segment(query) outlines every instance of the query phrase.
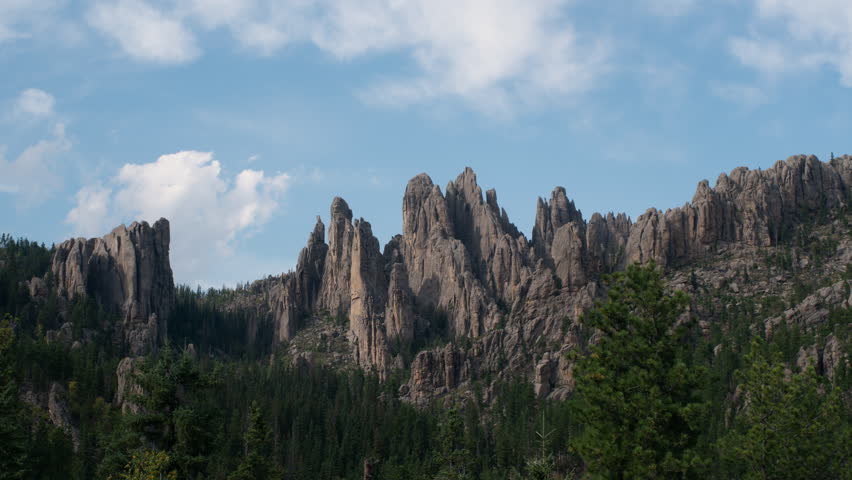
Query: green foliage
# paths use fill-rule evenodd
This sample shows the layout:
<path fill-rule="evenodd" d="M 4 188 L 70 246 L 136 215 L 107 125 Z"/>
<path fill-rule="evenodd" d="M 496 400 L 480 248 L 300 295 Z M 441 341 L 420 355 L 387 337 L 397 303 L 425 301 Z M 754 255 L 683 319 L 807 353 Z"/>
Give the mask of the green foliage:
<path fill-rule="evenodd" d="M 584 431 L 572 444 L 587 464 L 589 475 L 596 478 L 681 478 L 698 476 L 707 461 L 697 447 L 707 407 L 699 398 L 699 389 L 705 379 L 704 370 L 687 364 L 687 327 L 678 323 L 689 301 L 683 292 L 667 293 L 660 274 L 653 264 L 645 267 L 634 265 L 610 278 L 608 299 L 587 313 L 582 322 L 599 332 L 600 337 L 588 356 L 579 359 L 576 368 L 577 412 Z"/>
<path fill-rule="evenodd" d="M 236 471 L 229 476 L 229 480 L 244 480 L 280 478 L 283 473 L 270 458 L 273 453 L 273 448 L 271 432 L 256 401 L 252 403 L 249 413 L 248 428 L 245 437 L 245 453 L 242 461 Z"/>
<path fill-rule="evenodd" d="M 441 423 L 438 436 L 439 450 L 436 459 L 438 470 L 434 480 L 468 480 L 473 478 L 473 461 L 471 453 L 465 444 L 465 427 L 462 419 L 457 409 L 451 407 Z"/>
<path fill-rule="evenodd" d="M 735 296 L 710 288 L 691 275 L 697 306 L 711 321 L 701 336 L 681 319 L 687 300 L 683 293 L 667 294 L 654 267 L 632 267 L 610 279 L 609 298 L 585 316 L 581 327 L 565 317 L 562 334 L 600 331 L 588 356 L 575 358 L 576 398 L 565 402 L 537 399 L 526 377 L 493 382 L 496 372 L 472 380 L 469 398 L 418 410 L 397 398 L 404 369 L 384 380 L 360 371 L 337 371 L 321 366 L 292 366 L 283 348 L 272 357 L 261 346 L 271 334 L 271 323 L 263 316 L 230 313 L 227 306 L 254 287 L 202 291 L 179 287 L 175 312 L 169 319 L 169 336 L 178 347 L 193 342 L 197 356 L 169 346 L 148 357 L 135 379 L 143 392 L 132 399 L 140 411 L 123 413 L 112 401 L 116 393 L 116 369 L 121 353 L 112 338 L 116 316 L 85 295 L 66 303 L 53 296 L 31 300 L 23 281 L 47 273 L 50 250 L 34 243 L 0 235 L 0 314 L 10 314 L 0 326 L 0 478 L 45 479 L 173 478 L 229 480 L 264 478 L 293 480 L 362 479 L 366 459 L 376 480 L 478 479 L 563 480 L 581 471 L 591 478 L 743 478 L 843 478 L 848 459 L 850 408 L 839 398 L 852 387 L 852 371 L 841 361 L 830 384 L 810 370 L 799 373 L 793 365 L 802 346 L 822 347 L 830 334 L 838 340 L 842 354 L 849 354 L 852 309 L 832 310 L 826 322 L 808 331 L 783 324 L 757 349 L 750 341 L 755 334 L 764 335 L 762 319 L 780 314 L 787 306 L 786 299 L 770 296 Z M 43 409 L 21 401 L 21 394 L 44 397 L 54 381 L 64 386 L 80 446 L 74 451 L 69 436 L 51 423 Z M 817 263 L 837 246 L 832 242 L 816 241 L 805 231 L 791 231 L 791 246 L 766 257 L 773 268 L 796 269 L 803 251 Z M 392 348 L 409 361 L 418 350 L 450 341 L 447 312 L 428 308 L 421 311 L 432 332 Z M 74 339 L 82 342 L 71 350 L 59 342 L 46 343 L 44 331 L 72 322 Z M 795 276 L 791 285 L 798 299 L 820 284 Z M 469 340 L 454 340 L 457 346 L 470 346 Z M 782 375 L 784 362 L 793 370 Z M 505 367 L 505 355 L 494 362 Z"/>
<path fill-rule="evenodd" d="M 130 461 L 125 467 L 125 471 L 117 477 L 122 480 L 177 480 L 177 472 L 168 468 L 171 462 L 169 455 L 163 451 L 143 450 L 133 454 Z"/>
<path fill-rule="evenodd" d="M 781 359 L 759 340 L 755 340 L 750 353 L 745 358 L 746 367 L 737 374 L 741 382 L 740 409 L 735 416 L 733 427 L 719 442 L 721 457 L 729 463 L 734 475 L 739 478 L 767 480 L 822 479 L 852 479 L 852 430 L 844 413 L 840 391 L 818 377 L 811 366 L 801 373 L 786 373 Z"/>
<path fill-rule="evenodd" d="M 14 339 L 14 332 L 12 326 L 13 319 L 7 315 L 0 323 L 0 480 L 24 479 L 27 472 L 27 436 L 26 425 L 23 415 L 23 409 L 18 399 L 17 384 L 13 377 L 11 350 Z"/>

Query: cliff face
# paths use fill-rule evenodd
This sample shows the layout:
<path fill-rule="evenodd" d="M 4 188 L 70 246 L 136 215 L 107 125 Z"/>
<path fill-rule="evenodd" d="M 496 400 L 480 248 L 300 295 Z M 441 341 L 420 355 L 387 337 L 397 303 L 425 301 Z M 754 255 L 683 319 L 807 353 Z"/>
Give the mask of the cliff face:
<path fill-rule="evenodd" d="M 154 349 L 167 332 L 166 323 L 174 305 L 174 284 L 169 259 L 169 247 L 170 233 L 168 220 L 160 219 L 151 226 L 145 222 L 118 227 L 104 237 L 88 239 L 79 238 L 68 240 L 59 245 L 52 261 L 51 271 L 56 281 L 57 292 L 62 297 L 70 299 L 79 294 L 90 295 L 104 307 L 121 315 L 121 321 L 116 330 L 117 340 L 126 347 L 130 355 L 142 355 Z"/>
<path fill-rule="evenodd" d="M 597 284 L 602 274 L 622 269 L 629 263 L 654 261 L 671 270 L 733 245 L 756 248 L 773 246 L 784 240 L 799 224 L 819 214 L 846 206 L 852 192 L 852 157 L 841 157 L 825 163 L 812 156 L 795 156 L 764 171 L 741 168 L 720 176 L 712 189 L 707 181 L 700 182 L 692 202 L 666 211 L 649 210 L 633 222 L 624 214 L 593 214 L 587 221 L 561 186 L 553 190 L 549 200 L 538 199 L 531 240 L 519 232 L 499 206 L 495 190 L 483 193 L 472 170 L 466 169 L 442 191 L 426 173 L 414 177 L 406 187 L 402 207 L 403 230 L 381 250 L 368 222 L 361 219 L 353 221 L 352 209 L 339 197 L 332 202 L 327 247 L 322 242 L 322 223 L 318 223 L 296 269 L 298 279 L 284 276 L 287 310 L 300 312 L 282 319 L 280 340 L 298 334 L 298 318 L 327 315 L 348 319 L 348 332 L 356 364 L 383 374 L 402 363 L 401 346 L 423 344 L 425 339 L 440 337 L 451 344 L 440 350 L 421 351 L 410 363 L 412 376 L 403 393 L 414 402 L 424 401 L 489 372 L 525 371 L 533 378 L 541 395 L 563 395 L 571 386 L 571 367 L 558 352 L 585 344 L 588 334 L 574 323 L 602 292 Z"/>
<path fill-rule="evenodd" d="M 532 236 L 529 241 L 510 221 L 494 190 L 482 191 L 472 170 L 466 169 L 442 191 L 426 173 L 410 179 L 402 199 L 402 232 L 381 248 L 368 221 L 356 217 L 341 197 L 331 203 L 328 230 L 319 217 L 294 271 L 255 282 L 228 309 L 253 309 L 254 317 L 272 319 L 275 342 L 290 342 L 290 351 L 300 350 L 299 333 L 311 331 L 313 322 L 328 321 L 314 331 L 322 341 L 335 338 L 349 346 L 351 365 L 373 370 L 382 377 L 397 368 L 409 366 L 412 374 L 401 394 L 418 404 L 482 378 L 495 379 L 518 373 L 531 377 L 540 396 L 565 396 L 572 386 L 572 368 L 564 352 L 587 345 L 590 335 L 575 321 L 601 296 L 600 275 L 622 269 L 629 263 L 654 261 L 672 274 L 688 264 L 694 271 L 691 283 L 678 276 L 674 283 L 688 289 L 695 282 L 740 288 L 730 272 L 751 272 L 754 292 L 784 291 L 784 278 L 753 263 L 755 252 L 781 244 L 800 232 L 803 224 L 848 206 L 852 192 L 852 156 L 839 157 L 825 163 L 812 156 L 795 156 L 766 170 L 736 169 L 720 176 L 712 189 L 707 181 L 700 182 L 691 203 L 665 211 L 651 209 L 632 222 L 625 214 L 593 214 L 587 221 L 561 186 L 554 189 L 548 200 L 538 199 Z M 165 334 L 165 325 L 174 301 L 174 287 L 168 257 L 169 228 L 166 219 L 149 226 L 146 222 L 118 228 L 103 238 L 69 240 L 58 247 L 52 268 L 60 295 L 69 298 L 84 292 L 123 315 L 118 335 L 133 357 L 149 352 Z M 835 298 L 848 291 L 837 288 L 767 321 L 767 330 L 782 322 L 812 326 L 823 322 Z M 816 358 L 828 373 L 847 361 L 833 339 L 818 351 L 802 353 L 803 361 Z M 734 258 L 718 271 L 698 268 L 721 255 Z M 849 255 L 839 262 L 852 260 L 851 240 L 838 247 Z M 417 351 L 433 341 L 444 345 L 437 349 Z"/>

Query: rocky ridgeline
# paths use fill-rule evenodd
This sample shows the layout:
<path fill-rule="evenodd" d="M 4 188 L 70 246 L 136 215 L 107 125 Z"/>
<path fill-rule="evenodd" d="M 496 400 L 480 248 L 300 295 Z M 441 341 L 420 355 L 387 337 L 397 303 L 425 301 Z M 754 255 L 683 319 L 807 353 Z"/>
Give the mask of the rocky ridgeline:
<path fill-rule="evenodd" d="M 309 323 L 327 318 L 346 320 L 355 364 L 384 376 L 394 369 L 410 365 L 411 377 L 400 393 L 419 404 L 477 379 L 495 379 L 518 372 L 533 378 L 538 395 L 562 396 L 571 389 L 571 365 L 561 352 L 583 345 L 590 339 L 576 321 L 601 293 L 598 283 L 601 274 L 622 269 L 629 263 L 653 261 L 671 270 L 733 246 L 755 248 L 775 246 L 800 224 L 845 206 L 852 195 L 852 156 L 837 157 L 825 164 L 813 156 L 794 156 L 766 170 L 737 169 L 719 177 L 714 188 L 701 181 L 691 203 L 668 211 L 649 210 L 633 223 L 625 214 L 593 214 L 587 221 L 559 186 L 547 201 L 538 199 L 533 236 L 529 240 L 511 223 L 494 190 L 483 193 L 471 168 L 441 190 L 426 173 L 414 177 L 407 185 L 402 203 L 403 231 L 381 249 L 368 221 L 356 219 L 344 199 L 333 199 L 327 231 L 319 217 L 294 271 L 255 282 L 246 289 L 251 300 L 235 300 L 231 308 L 253 308 L 272 320 L 277 342 L 291 342 Z M 125 313 L 121 331 L 133 355 L 141 354 L 162 335 L 174 292 L 168 260 L 168 222 L 160 219 L 153 228 L 144 223 L 119 228 L 102 239 L 73 239 L 59 246 L 52 270 L 64 295 L 85 292 Z M 413 359 L 406 359 L 406 352 L 423 348 L 426 339 L 442 346 L 418 352 Z"/>
<path fill-rule="evenodd" d="M 167 219 L 160 219 L 152 226 L 145 222 L 133 223 L 128 227 L 121 225 L 102 238 L 78 238 L 67 240 L 58 246 L 51 265 L 51 272 L 55 280 L 58 295 L 69 300 L 80 294 L 89 295 L 98 301 L 103 307 L 120 315 L 122 319 L 116 329 L 117 343 L 125 348 L 130 355 L 142 355 L 152 350 L 165 338 L 167 321 L 174 304 L 174 282 L 169 260 L 170 227 Z"/>

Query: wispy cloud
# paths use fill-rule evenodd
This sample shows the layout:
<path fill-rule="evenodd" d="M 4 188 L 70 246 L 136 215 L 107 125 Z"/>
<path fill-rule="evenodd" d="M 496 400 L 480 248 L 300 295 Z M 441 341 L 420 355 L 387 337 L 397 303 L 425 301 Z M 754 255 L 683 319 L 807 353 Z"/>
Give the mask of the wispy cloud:
<path fill-rule="evenodd" d="M 852 3 L 842 0 L 753 0 L 755 9 L 751 34 L 732 38 L 730 48 L 735 57 L 743 64 L 767 74 L 776 75 L 795 71 L 810 70 L 828 65 L 837 71 L 844 86 L 852 87 Z"/>
<path fill-rule="evenodd" d="M 120 0 L 113 2 L 98 2 L 88 11 L 87 20 L 92 27 L 117 43 L 125 54 L 140 60 L 166 64 L 183 63 L 197 58 L 201 52 L 192 33 L 179 18 L 173 18 L 167 13 L 159 10 L 140 0 Z"/>
<path fill-rule="evenodd" d="M 487 113 L 504 113 L 517 104 L 540 98 L 572 95 L 594 87 L 596 79 L 605 72 L 610 53 L 603 38 L 578 33 L 568 13 L 569 0 L 409 0 L 284 0 L 190 0 L 169 8 L 155 7 L 144 0 L 101 0 L 88 10 L 87 21 L 92 27 L 115 42 L 125 54 L 137 60 L 162 64 L 178 64 L 193 61 L 202 54 L 199 32 L 225 28 L 242 48 L 263 55 L 273 55 L 289 44 L 311 44 L 342 62 L 377 55 L 406 55 L 417 69 L 386 74 L 360 90 L 361 98 L 376 104 L 400 106 L 456 97 Z"/>
<path fill-rule="evenodd" d="M 42 90 L 34 88 L 30 88 L 21 92 L 16 100 L 14 109 L 16 114 L 37 117 L 44 117 L 52 115 L 54 111 L 55 98 L 50 94 Z"/>
<path fill-rule="evenodd" d="M 13 160 L 6 160 L 5 149 L 0 146 L 0 193 L 11 194 L 15 196 L 19 208 L 28 208 L 41 204 L 50 199 L 53 195 L 63 184 L 62 178 L 57 171 L 59 161 L 62 155 L 70 150 L 72 144 L 65 134 L 65 128 L 63 124 L 58 124 L 53 127 L 52 135 L 26 148 Z"/>

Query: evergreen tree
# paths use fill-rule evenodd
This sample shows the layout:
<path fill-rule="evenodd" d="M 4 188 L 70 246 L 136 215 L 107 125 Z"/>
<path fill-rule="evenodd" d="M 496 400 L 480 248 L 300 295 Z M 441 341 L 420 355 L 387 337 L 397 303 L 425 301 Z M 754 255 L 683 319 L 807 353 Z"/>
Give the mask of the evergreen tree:
<path fill-rule="evenodd" d="M 741 382 L 739 392 L 742 403 L 731 430 L 719 442 L 721 457 L 733 465 L 735 475 L 742 478 L 763 480 L 830 479 L 852 479 L 852 431 L 844 414 L 844 407 L 838 390 L 819 377 L 812 366 L 800 373 L 787 373 L 777 353 L 770 353 L 763 342 L 756 338 L 745 360 L 747 366 L 737 374 Z"/>
<path fill-rule="evenodd" d="M 282 472 L 272 459 L 273 447 L 270 430 L 256 401 L 253 401 L 249 412 L 248 428 L 245 435 L 244 457 L 236 471 L 229 476 L 229 480 L 253 480 L 281 478 Z"/>
<path fill-rule="evenodd" d="M 438 434 L 439 449 L 436 460 L 438 472 L 434 480 L 468 480 L 474 478 L 473 473 L 471 452 L 466 448 L 464 440 L 465 434 L 463 419 L 456 408 L 452 408 L 446 413 Z"/>
<path fill-rule="evenodd" d="M 11 318 L 7 315 L 5 319 L 0 322 L 0 480 L 8 480 L 24 478 L 26 473 L 27 455 L 27 442 L 28 438 L 22 410 L 18 396 L 18 391 L 13 372 L 13 359 L 11 353 L 12 345 L 14 341 L 14 331 L 11 325 Z"/>
<path fill-rule="evenodd" d="M 177 473 L 173 470 L 169 470 L 169 466 L 171 462 L 169 455 L 162 451 L 142 450 L 133 454 L 131 460 L 127 465 L 124 472 L 118 477 L 122 480 L 177 480 Z"/>
<path fill-rule="evenodd" d="M 699 399 L 699 389 L 705 376 L 704 370 L 687 364 L 686 339 L 689 329 L 678 321 L 688 305 L 688 297 L 682 292 L 667 293 L 660 273 L 653 263 L 646 266 L 630 265 L 626 271 L 607 278 L 609 289 L 607 301 L 599 303 L 583 317 L 583 324 L 597 330 L 598 341 L 591 347 L 588 355 L 578 360 L 576 368 L 576 408 L 583 430 L 572 445 L 585 462 L 592 478 L 696 478 L 705 460 L 696 447 L 706 406 Z"/>

